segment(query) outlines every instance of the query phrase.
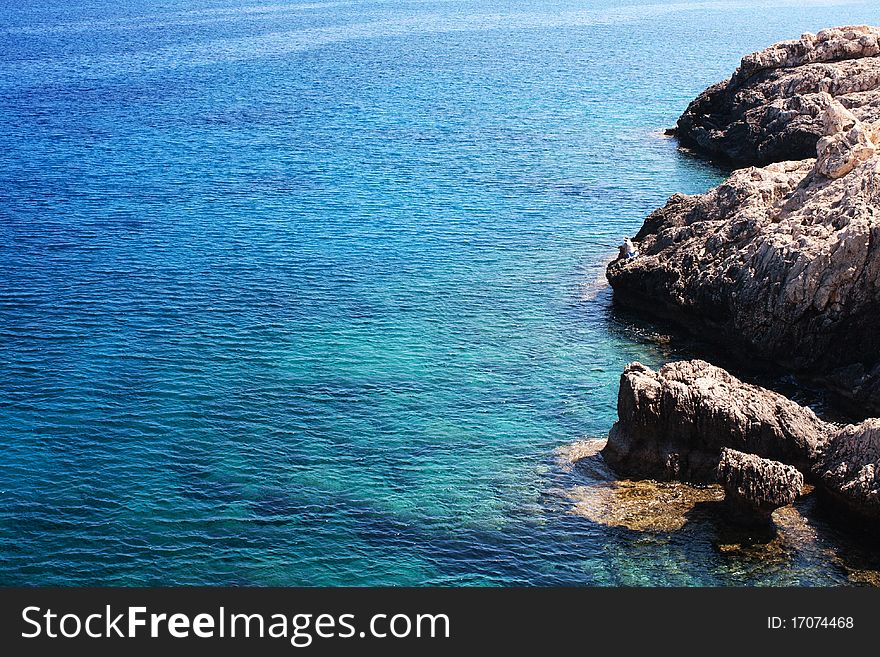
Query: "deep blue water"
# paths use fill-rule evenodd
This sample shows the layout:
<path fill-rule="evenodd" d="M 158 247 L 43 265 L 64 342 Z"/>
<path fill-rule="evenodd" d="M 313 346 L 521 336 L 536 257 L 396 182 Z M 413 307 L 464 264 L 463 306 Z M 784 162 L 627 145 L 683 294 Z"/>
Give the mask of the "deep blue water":
<path fill-rule="evenodd" d="M 708 525 L 670 533 L 640 533 L 608 527 L 572 513 L 564 490 L 581 482 L 558 464 L 558 448 L 606 433 L 614 420 L 618 372 L 631 359 L 657 365 L 673 355 L 613 311 L 601 275 L 618 242 L 673 192 L 699 193 L 721 180 L 723 172 L 677 151 L 662 135 L 695 94 L 730 73 L 744 53 L 833 24 L 880 23 L 880 8 L 859 2 L 546 2 L 411 1 L 299 2 L 37 0 L 0 6 L 0 480 L 0 584 L 512 585 L 593 584 L 607 585 L 830 584 L 849 581 L 823 545 L 788 551 L 782 559 L 756 560 L 724 553 Z"/>

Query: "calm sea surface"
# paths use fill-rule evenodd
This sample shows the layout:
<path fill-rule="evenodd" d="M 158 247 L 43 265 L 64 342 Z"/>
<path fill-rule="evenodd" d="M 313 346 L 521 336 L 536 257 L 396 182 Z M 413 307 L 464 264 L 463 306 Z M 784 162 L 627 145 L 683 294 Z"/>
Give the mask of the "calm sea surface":
<path fill-rule="evenodd" d="M 614 420 L 618 375 L 625 363 L 638 359 L 654 366 L 675 355 L 613 310 L 601 276 L 620 239 L 673 192 L 698 193 L 721 181 L 723 172 L 679 152 L 662 133 L 702 88 L 730 74 L 743 53 L 829 25 L 880 22 L 876 4 L 852 2 L 521 2 L 433 1 L 296 2 L 39 0 L 1 3 L 0 29 L 0 584 L 507 585 L 845 584 L 848 570 L 823 536 L 764 557 L 722 550 L 712 523 L 691 522 L 682 531 L 645 533 L 607 526 L 573 512 L 568 493 L 586 476 L 560 465 L 559 448 L 606 433 Z"/>

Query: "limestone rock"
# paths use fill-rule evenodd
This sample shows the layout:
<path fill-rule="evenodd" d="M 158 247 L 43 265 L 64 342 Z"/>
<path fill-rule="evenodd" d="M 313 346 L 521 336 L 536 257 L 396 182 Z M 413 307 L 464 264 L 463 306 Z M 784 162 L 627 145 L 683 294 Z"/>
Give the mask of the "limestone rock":
<path fill-rule="evenodd" d="M 832 96 L 856 118 L 866 123 L 880 120 L 880 27 L 851 26 L 823 30 L 816 35 L 805 34 L 800 39 L 782 42 L 743 58 L 739 67 L 730 79 L 710 87 L 697 97 L 678 120 L 676 133 L 681 143 L 711 156 L 730 160 L 739 165 L 750 165 L 814 157 L 817 141 L 824 135 L 831 134 L 824 126 L 822 114 Z"/>
<path fill-rule="evenodd" d="M 606 272 L 617 302 L 670 319 L 754 361 L 766 361 L 823 382 L 860 404 L 863 411 L 880 410 L 880 336 L 875 319 L 880 316 L 880 120 L 880 28 L 861 27 L 835 28 L 776 45 L 746 57 L 730 80 L 708 89 L 693 102 L 678 122 L 678 138 L 706 153 L 749 164 L 773 162 L 737 170 L 722 184 L 700 196 L 675 195 L 647 218 L 635 239 L 640 256 L 613 260 Z M 803 480 L 787 465 L 817 478 L 818 488 L 843 507 L 874 523 L 880 519 L 880 418 L 841 428 L 818 419 L 811 411 L 775 393 L 745 383 L 701 360 L 669 364 L 655 372 L 635 362 L 623 371 L 618 401 L 618 419 L 601 454 L 622 476 L 724 482 L 733 506 L 746 518 L 760 519 L 795 495 Z"/>
<path fill-rule="evenodd" d="M 717 469 L 717 478 L 725 490 L 727 503 L 733 520 L 746 524 L 760 524 L 769 522 L 773 510 L 793 503 L 801 493 L 804 481 L 803 476 L 796 468 L 782 463 L 723 447 Z"/>
<path fill-rule="evenodd" d="M 875 318 L 880 316 L 880 160 L 874 128 L 853 117 L 837 101 L 829 98 L 820 124 L 840 131 L 817 141 L 818 158 L 738 170 L 716 188 L 697 196 L 673 195 L 662 209 L 652 212 L 635 238 L 640 257 L 613 261 L 606 272 L 616 300 L 646 312 L 666 316 L 753 359 L 759 359 L 821 378 L 832 388 L 870 408 L 880 409 L 880 337 Z"/>
<path fill-rule="evenodd" d="M 845 124 L 840 131 L 821 137 L 817 144 L 817 161 L 815 167 L 817 173 L 832 179 L 838 179 L 848 174 L 858 165 L 873 157 L 877 150 L 875 131 L 861 122 L 854 120 Z M 833 116 L 836 109 L 844 109 L 832 100 L 825 112 L 826 116 Z M 833 130 L 841 124 L 837 116 L 826 120 L 829 129 Z"/>
<path fill-rule="evenodd" d="M 874 523 L 880 522 L 880 419 L 871 419 L 859 424 L 846 426 L 832 439 L 822 460 L 815 469 L 823 490 L 837 502 L 853 513 L 863 517 Z"/>
<path fill-rule="evenodd" d="M 704 361 L 693 360 L 669 363 L 656 372 L 638 362 L 628 365 L 622 374 L 618 399 L 618 422 L 612 427 L 607 444 L 602 452 L 606 462 L 617 472 L 626 477 L 699 482 L 714 482 L 722 448 L 727 447 L 793 465 L 806 472 L 816 461 L 833 428 L 821 420 L 808 408 L 803 407 L 774 392 L 742 382 L 723 370 Z"/>

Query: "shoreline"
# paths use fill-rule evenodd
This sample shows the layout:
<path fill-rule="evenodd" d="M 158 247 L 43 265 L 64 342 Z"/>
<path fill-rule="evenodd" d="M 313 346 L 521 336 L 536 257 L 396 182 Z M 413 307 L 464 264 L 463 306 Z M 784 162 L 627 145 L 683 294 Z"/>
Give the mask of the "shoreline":
<path fill-rule="evenodd" d="M 863 96 L 880 99 L 880 85 L 860 77 L 865 70 L 880 72 L 880 28 L 857 26 L 823 30 L 746 56 L 729 80 L 709 87 L 686 109 L 674 131 L 677 142 L 714 162 L 744 164 L 717 187 L 697 196 L 672 195 L 666 205 L 649 215 L 634 239 L 640 254 L 633 258 L 616 258 L 606 269 L 614 304 L 649 322 L 659 320 L 717 347 L 728 367 L 821 385 L 834 413 L 863 420 L 859 425 L 823 422 L 813 411 L 767 389 L 753 386 L 704 361 L 675 361 L 656 372 L 632 362 L 623 372 L 618 400 L 618 418 L 601 453 L 618 476 L 634 479 L 724 484 L 727 510 L 756 525 L 775 527 L 769 513 L 802 497 L 806 478 L 812 494 L 840 512 L 840 525 L 880 536 L 880 487 L 872 474 L 880 465 L 880 420 L 865 419 L 880 410 L 880 349 L 871 320 L 880 306 L 880 265 L 874 265 L 874 230 L 880 239 L 880 225 L 873 217 L 873 180 L 880 164 L 880 114 Z M 835 99 L 824 80 L 844 72 L 851 82 L 835 82 L 840 93 Z M 740 126 L 751 125 L 748 139 Z M 753 107 L 758 96 L 767 106 Z M 780 114 L 779 103 L 791 110 Z"/>
<path fill-rule="evenodd" d="M 813 486 L 807 487 L 794 503 L 774 511 L 772 525 L 760 527 L 742 526 L 729 521 L 725 510 L 723 488 L 717 484 L 695 484 L 687 482 L 621 478 L 607 465 L 600 452 L 607 442 L 607 438 L 587 437 L 557 448 L 553 453 L 564 484 L 556 494 L 569 504 L 569 514 L 603 526 L 632 534 L 635 541 L 692 540 L 696 537 L 711 544 L 712 550 L 721 556 L 739 562 L 771 563 L 807 559 L 827 562 L 829 566 L 840 570 L 849 585 L 880 587 L 880 560 L 876 555 L 876 538 L 848 524 L 839 522 L 834 508 L 825 503 Z"/>

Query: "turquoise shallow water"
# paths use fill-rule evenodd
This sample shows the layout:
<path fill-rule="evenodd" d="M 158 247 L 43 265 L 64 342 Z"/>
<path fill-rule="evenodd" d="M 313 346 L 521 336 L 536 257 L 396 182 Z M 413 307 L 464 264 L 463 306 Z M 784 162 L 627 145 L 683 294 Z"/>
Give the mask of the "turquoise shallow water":
<path fill-rule="evenodd" d="M 601 274 L 618 241 L 673 192 L 704 192 L 724 173 L 681 153 L 662 134 L 696 93 L 730 73 L 743 53 L 829 25 L 880 21 L 871 3 L 795 2 L 550 2 L 353 2 L 266 3 L 42 1 L 0 7 L 0 302 L 0 584 L 513 585 L 595 584 L 604 585 L 828 584 L 846 582 L 846 569 L 815 544 L 764 560 L 719 551 L 711 526 L 694 523 L 681 532 L 645 534 L 610 528 L 573 513 L 565 491 L 583 481 L 559 465 L 558 448 L 606 433 L 614 419 L 618 372 L 631 359 L 656 364 L 673 355 L 613 310 Z"/>

